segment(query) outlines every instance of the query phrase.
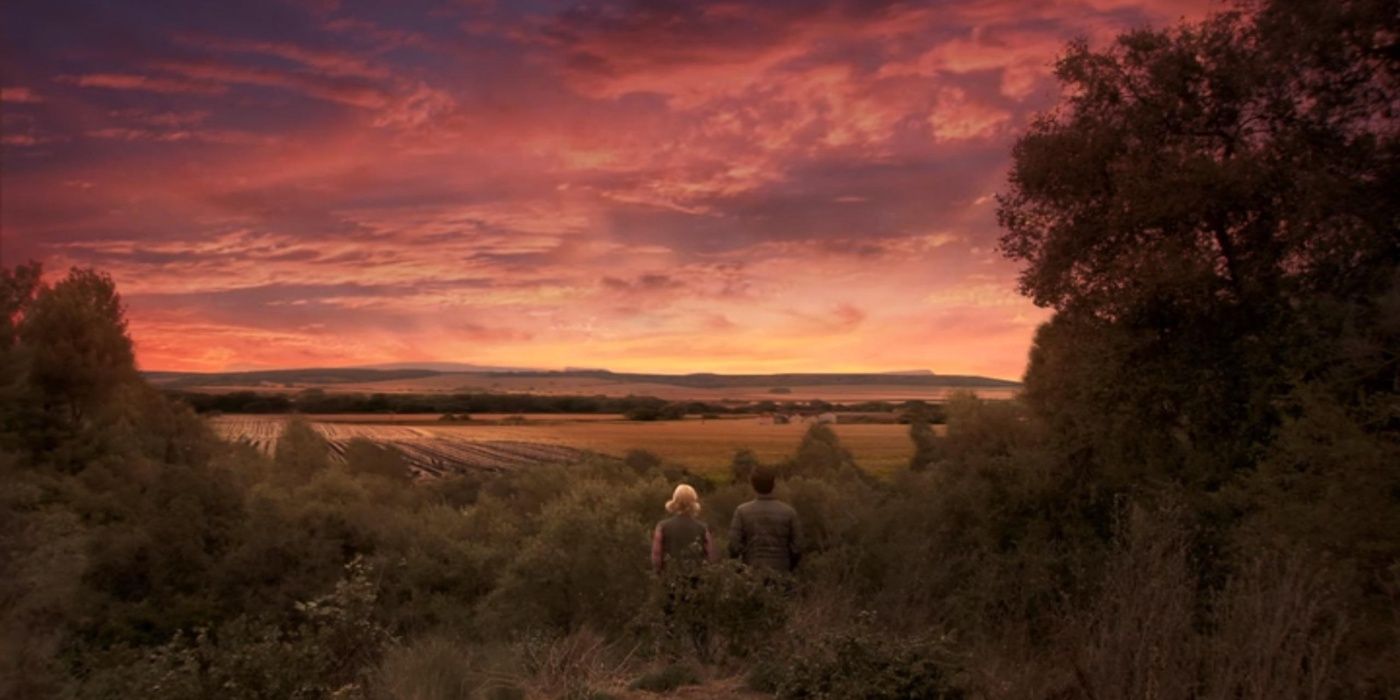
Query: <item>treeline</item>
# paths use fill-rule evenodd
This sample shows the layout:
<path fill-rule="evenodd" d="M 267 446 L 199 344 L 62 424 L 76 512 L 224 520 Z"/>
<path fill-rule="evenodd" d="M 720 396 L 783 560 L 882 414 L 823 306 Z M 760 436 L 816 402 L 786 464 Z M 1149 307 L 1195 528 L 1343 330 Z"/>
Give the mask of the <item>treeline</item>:
<path fill-rule="evenodd" d="M 476 413 L 537 414 L 620 414 L 636 420 L 661 420 L 697 416 L 748 413 L 815 413 L 836 411 L 858 413 L 890 414 L 892 419 L 907 423 L 911 414 L 917 413 L 930 422 L 941 423 L 945 420 L 943 405 L 918 400 L 899 402 L 878 401 L 838 404 L 820 400 L 775 402 L 770 400 L 755 402 L 669 401 L 655 397 L 633 396 L 618 397 L 491 393 L 422 394 L 377 394 L 332 393 L 319 390 L 308 390 L 293 394 L 246 391 L 218 393 L 167 391 L 167 395 L 190 406 L 198 413 L 269 414 L 292 413 L 321 414 L 361 413 L 470 415 Z"/>
<path fill-rule="evenodd" d="M 741 407 L 709 402 L 673 402 L 654 397 L 560 396 L 531 394 L 482 393 L 428 394 L 373 394 L 333 393 L 311 390 L 293 394 L 279 394 L 245 391 L 217 394 L 190 392 L 168 392 L 201 413 L 216 411 L 227 413 L 286 413 L 297 412 L 313 414 L 356 413 L 447 413 L 460 414 L 487 413 L 533 414 L 543 413 L 616 414 L 679 411 L 680 415 L 722 414 L 738 412 Z"/>

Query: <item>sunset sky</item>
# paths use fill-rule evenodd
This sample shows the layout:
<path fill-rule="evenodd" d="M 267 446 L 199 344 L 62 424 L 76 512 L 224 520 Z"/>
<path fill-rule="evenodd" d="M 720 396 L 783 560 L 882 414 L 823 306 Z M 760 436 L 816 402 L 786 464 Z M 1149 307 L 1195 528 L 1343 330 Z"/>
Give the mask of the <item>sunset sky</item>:
<path fill-rule="evenodd" d="M 995 204 L 1016 134 L 1058 95 L 1049 69 L 1066 41 L 1079 35 L 1100 46 L 1124 29 L 1200 16 L 1210 2 L 955 0 L 943 2 L 352 2 L 348 1 L 92 2 L 9 0 L 0 9 L 3 264 L 39 259 L 51 273 L 87 264 L 111 272 L 129 307 L 130 328 L 144 369 L 208 370 L 347 365 L 427 359 L 538 367 L 589 366 L 624 371 L 879 371 L 916 369 L 1018 378 L 1035 328 L 1048 314 L 1015 294 L 1015 266 L 996 254 Z"/>

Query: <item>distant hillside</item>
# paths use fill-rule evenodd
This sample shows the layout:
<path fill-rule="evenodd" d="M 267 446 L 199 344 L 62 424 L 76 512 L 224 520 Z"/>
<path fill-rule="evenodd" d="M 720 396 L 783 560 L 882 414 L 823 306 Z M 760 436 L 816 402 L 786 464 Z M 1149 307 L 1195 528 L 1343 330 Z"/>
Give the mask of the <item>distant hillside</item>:
<path fill-rule="evenodd" d="M 383 363 L 360 366 L 354 369 L 399 370 L 407 369 L 428 370 L 445 373 L 493 373 L 537 371 L 533 368 L 481 365 L 457 362 L 426 361 Z"/>

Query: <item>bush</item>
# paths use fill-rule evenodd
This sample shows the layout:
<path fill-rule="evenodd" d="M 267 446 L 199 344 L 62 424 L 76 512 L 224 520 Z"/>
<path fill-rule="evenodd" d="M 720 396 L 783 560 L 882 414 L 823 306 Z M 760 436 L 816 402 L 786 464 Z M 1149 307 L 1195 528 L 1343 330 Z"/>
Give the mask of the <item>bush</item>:
<path fill-rule="evenodd" d="M 304 482 L 317 473 L 329 468 L 329 445 L 321 435 L 305 421 L 301 419 L 295 419 L 288 422 L 277 442 L 274 454 L 274 462 L 277 469 L 277 478 L 283 482 L 297 483 Z"/>
<path fill-rule="evenodd" d="M 348 470 L 354 473 L 372 475 L 400 482 L 412 481 L 413 473 L 403 455 L 398 449 L 362 438 L 355 438 L 347 442 L 343 456 Z"/>
<path fill-rule="evenodd" d="M 515 545 L 518 551 L 506 566 L 499 585 L 484 602 L 484 613 L 503 630 L 538 630 L 565 634 L 587 626 L 605 632 L 622 630 L 646 600 L 649 535 L 656 519 L 637 512 L 640 504 L 651 503 L 649 510 L 658 514 L 667 488 L 658 481 L 646 481 L 624 486 L 594 480 L 574 482 L 568 493 L 545 506 L 539 515 L 538 533 Z"/>
<path fill-rule="evenodd" d="M 693 685 L 700 684 L 701 680 L 695 669 L 688 665 L 680 664 L 670 664 L 658 670 L 651 671 L 637 678 L 629 685 L 629 689 L 658 693 L 667 693 L 686 685 Z"/>
<path fill-rule="evenodd" d="M 473 648 L 458 640 L 438 634 L 428 634 L 405 645 L 395 645 L 387 651 L 372 680 L 373 696 L 387 700 L 452 700 L 471 697 L 481 688 L 485 680 L 480 670 L 476 668 Z"/>
<path fill-rule="evenodd" d="M 777 690 L 779 698 L 812 699 L 865 698 L 871 700 L 933 700 L 963 698 L 965 693 L 951 681 L 950 656 L 940 645 L 920 639 L 900 639 L 869 627 L 873 621 L 868 618 L 861 623 L 867 629 L 831 634 L 810 640 L 793 649 L 785 660 Z"/>
<path fill-rule="evenodd" d="M 331 592 L 296 606 L 296 614 L 285 625 L 244 616 L 217 628 L 177 634 L 173 639 L 143 655 L 127 647 L 117 647 L 107 653 L 101 671 L 84 679 L 79 692 L 82 697 L 131 697 L 158 698 L 221 697 L 227 698 L 318 697 L 363 690 L 366 674 L 391 636 L 373 615 L 376 598 L 372 568 L 358 560 L 346 566 L 346 578 L 336 584 Z"/>
<path fill-rule="evenodd" d="M 786 471 L 791 475 L 830 476 L 859 473 L 852 456 L 841 444 L 838 437 L 829 425 L 822 423 L 815 423 L 809 427 L 799 444 L 797 450 Z"/>
<path fill-rule="evenodd" d="M 662 465 L 662 459 L 652 451 L 639 449 L 631 449 L 625 455 L 622 462 L 639 475 L 644 475 L 659 470 Z"/>
<path fill-rule="evenodd" d="M 734 560 L 727 559 L 699 568 L 693 580 L 684 577 L 664 576 L 658 586 L 653 587 L 653 596 L 648 608 L 653 613 L 652 623 L 660 638 L 668 639 L 673 647 L 678 647 L 679 637 L 687 637 L 702 660 L 711 660 L 723 655 L 738 658 L 746 658 L 769 642 L 776 631 L 782 628 L 789 616 L 788 582 L 751 570 Z M 670 652 L 680 652 L 682 648 L 671 648 Z"/>
<path fill-rule="evenodd" d="M 729 469 L 732 483 L 748 484 L 755 470 L 762 466 L 754 452 L 746 447 L 736 450 L 731 461 Z"/>

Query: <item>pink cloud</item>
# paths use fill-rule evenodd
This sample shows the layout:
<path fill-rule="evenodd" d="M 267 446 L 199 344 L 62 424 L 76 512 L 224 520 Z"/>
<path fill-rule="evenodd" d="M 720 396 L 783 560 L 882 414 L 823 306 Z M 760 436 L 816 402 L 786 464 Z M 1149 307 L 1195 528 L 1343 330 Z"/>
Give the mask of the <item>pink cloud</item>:
<path fill-rule="evenodd" d="M 72 83 L 81 87 L 120 90 L 135 90 L 162 93 L 219 94 L 226 90 L 225 86 L 202 81 L 187 80 L 179 78 L 133 74 L 103 73 L 97 73 L 73 76 L 61 76 L 60 80 Z"/>
<path fill-rule="evenodd" d="M 30 88 L 22 86 L 7 87 L 0 88 L 0 103 L 7 102 L 13 104 L 36 104 L 44 101 L 42 97 L 36 92 Z"/>

